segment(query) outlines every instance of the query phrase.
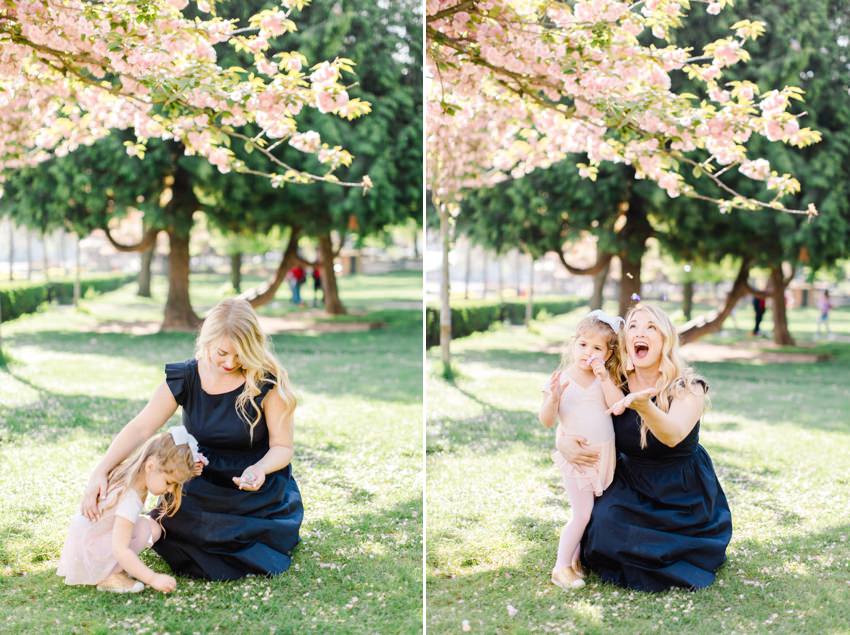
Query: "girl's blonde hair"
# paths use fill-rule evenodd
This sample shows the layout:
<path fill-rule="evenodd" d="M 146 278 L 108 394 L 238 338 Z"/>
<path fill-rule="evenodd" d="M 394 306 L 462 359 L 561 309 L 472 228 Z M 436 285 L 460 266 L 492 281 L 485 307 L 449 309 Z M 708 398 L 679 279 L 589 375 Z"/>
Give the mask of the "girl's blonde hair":
<path fill-rule="evenodd" d="M 605 362 L 605 366 L 612 378 L 618 383 L 623 374 L 620 357 L 618 353 L 619 345 L 618 335 L 609 324 L 596 318 L 592 315 L 588 315 L 579 322 L 574 335 L 567 342 L 562 353 L 559 370 L 565 370 L 573 361 L 571 356 L 572 346 L 576 339 L 586 333 L 592 333 L 601 335 L 606 338 L 606 343 L 611 354 Z"/>
<path fill-rule="evenodd" d="M 181 506 L 183 484 L 193 477 L 194 460 L 189 444 L 176 445 L 170 432 L 163 432 L 151 438 L 130 457 L 112 469 L 107 476 L 107 490 L 104 500 L 109 500 L 110 494 L 115 493 L 114 497 L 103 509 L 108 509 L 115 505 L 120 497 L 121 492 L 127 491 L 139 475 L 144 471 L 146 462 L 151 458 L 156 461 L 157 469 L 169 475 L 176 483 L 170 490 L 160 497 L 159 507 L 160 513 L 156 515 L 158 520 L 163 516 L 173 516 Z"/>
<path fill-rule="evenodd" d="M 626 335 L 630 319 L 637 311 L 645 311 L 649 313 L 658 327 L 662 336 L 662 349 L 659 369 L 660 375 L 655 385 L 657 392 L 654 403 L 664 412 L 668 412 L 673 400 L 687 392 L 694 392 L 695 385 L 700 385 L 704 393 L 708 391 L 708 385 L 685 361 L 680 355 L 678 334 L 666 313 L 656 306 L 646 303 L 638 303 L 627 312 L 625 319 L 625 325 L 620 334 L 620 349 L 623 358 L 620 363 L 623 385 L 627 380 L 627 373 L 633 370 L 627 362 Z M 645 448 L 647 444 L 647 436 L 648 426 L 641 420 L 640 437 L 640 447 Z"/>
<path fill-rule="evenodd" d="M 206 317 L 196 341 L 195 357 L 200 360 L 203 355 L 208 356 L 213 343 L 223 338 L 229 339 L 235 348 L 245 380 L 244 388 L 236 400 L 236 408 L 239 415 L 248 425 L 252 444 L 255 425 L 259 423 L 263 413 L 253 399 L 262 392 L 260 386 L 265 383 L 271 383 L 283 400 L 284 408 L 282 419 L 289 417 L 296 408 L 296 400 L 287 373 L 278 362 L 273 352 L 271 342 L 262 330 L 256 313 L 247 300 L 240 298 L 228 298 L 217 303 Z M 249 414 L 248 403 L 253 411 Z"/>

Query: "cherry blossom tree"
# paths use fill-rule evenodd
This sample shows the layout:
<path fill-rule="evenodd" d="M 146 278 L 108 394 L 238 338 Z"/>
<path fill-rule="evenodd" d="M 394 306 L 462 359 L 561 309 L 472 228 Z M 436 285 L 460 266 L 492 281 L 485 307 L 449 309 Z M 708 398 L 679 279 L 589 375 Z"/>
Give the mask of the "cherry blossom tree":
<path fill-rule="evenodd" d="M 691 8 L 690 0 L 602 0 L 571 2 L 552 0 L 426 0 L 428 97 L 427 102 L 428 184 L 442 223 L 448 227 L 466 190 L 484 187 L 553 165 L 571 154 L 585 155 L 587 161 L 576 164 L 582 177 L 594 180 L 603 161 L 626 164 L 634 168 L 635 178 L 652 180 L 672 198 L 685 196 L 716 204 L 721 211 L 767 208 L 812 217 L 818 213 L 813 201 L 804 210 L 784 207 L 782 198 L 800 192 L 800 183 L 793 175 L 779 172 L 764 158 L 749 156 L 747 144 L 755 136 L 801 148 L 820 141 L 819 132 L 800 126 L 801 112 L 791 112 L 792 101 L 802 101 L 803 91 L 794 86 L 761 87 L 750 81 L 723 81 L 727 69 L 750 59 L 744 45 L 765 33 L 765 23 L 745 19 L 734 23 L 728 35 L 704 44 L 701 52 L 677 45 L 677 33 Z M 722 178 L 732 171 L 765 184 L 766 197 L 743 196 Z M 451 334 L 447 284 L 442 291 L 441 336 Z M 700 2 L 711 16 L 732 4 L 732 0 Z M 677 74 L 699 88 L 694 93 L 676 90 Z M 444 365 L 450 362 L 447 342 L 442 346 Z"/>
<path fill-rule="evenodd" d="M 428 0 L 427 9 L 429 94 L 428 111 L 428 145 L 433 161 L 429 185 L 436 196 L 444 200 L 458 196 L 465 188 L 486 186 L 561 161 L 569 152 L 587 155 L 587 162 L 578 164 L 581 175 L 594 180 L 602 160 L 632 165 L 638 179 L 652 179 L 673 198 L 683 195 L 715 202 L 722 211 L 767 207 L 794 213 L 816 215 L 813 203 L 805 209 L 785 209 L 780 199 L 801 189 L 793 175 L 776 172 L 765 159 L 748 156 L 746 144 L 755 135 L 801 148 L 820 140 L 819 132 L 799 126 L 803 113 L 788 112 L 792 101 L 802 99 L 803 91 L 793 86 L 765 90 L 750 81 L 722 82 L 725 70 L 750 58 L 744 45 L 764 33 L 764 23 L 746 20 L 735 23 L 729 36 L 706 43 L 701 54 L 675 45 L 676 32 L 687 16 L 690 0 L 642 0 L 632 3 L 610 0 L 569 3 L 556 0 Z M 766 201 L 739 194 L 723 182 L 722 175 L 732 170 L 765 184 L 771 199 Z M 675 91 L 673 72 L 683 73 L 702 89 L 702 95 Z M 715 15 L 732 0 L 711 0 L 706 10 Z M 693 172 L 705 186 L 694 186 L 683 179 L 685 169 Z"/>
<path fill-rule="evenodd" d="M 252 16 L 245 25 L 216 16 L 214 0 L 199 0 L 190 6 L 187 0 L 0 0 L 0 171 L 35 165 L 53 155 L 61 156 L 106 136 L 113 129 L 133 129 L 136 139 L 125 143 L 128 155 L 143 157 L 149 138 L 179 141 L 187 155 L 201 155 L 223 172 L 247 172 L 266 177 L 275 185 L 323 181 L 367 189 L 372 184 L 367 175 L 358 183 L 340 181 L 334 171 L 351 163 L 352 155 L 341 146 L 324 143 L 316 130 L 300 130 L 296 117 L 305 107 L 326 115 L 352 119 L 368 113 L 371 105 L 351 96 L 344 78 L 353 72 L 353 61 L 343 58 L 309 61 L 298 50 L 269 54 L 275 39 L 297 30 L 291 14 L 307 5 L 308 0 L 284 0 Z M 284 144 L 316 157 L 323 168 L 314 174 L 282 161 L 274 150 Z M 223 45 L 249 54 L 253 64 L 223 68 L 216 63 Z M 267 158 L 267 169 L 249 168 L 231 149 L 237 142 Z M 260 130 L 250 138 L 242 130 L 251 123 Z"/>

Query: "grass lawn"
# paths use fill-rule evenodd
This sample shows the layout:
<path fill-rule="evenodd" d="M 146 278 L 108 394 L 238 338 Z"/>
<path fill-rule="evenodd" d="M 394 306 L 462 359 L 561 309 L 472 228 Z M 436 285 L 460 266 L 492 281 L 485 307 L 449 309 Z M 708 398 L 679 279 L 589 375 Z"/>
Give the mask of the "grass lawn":
<path fill-rule="evenodd" d="M 89 473 L 117 431 L 138 412 L 163 378 L 163 364 L 193 356 L 193 334 L 132 335 L 125 332 L 104 332 L 103 326 L 161 319 L 165 281 L 155 279 L 153 299 L 136 298 L 134 285 L 85 301 L 81 310 L 54 306 L 3 325 L 3 344 L 12 361 L 0 372 L 0 598 L 0 632 L 23 633 L 209 633 L 413 633 L 421 631 L 422 547 L 422 352 L 421 311 L 404 304 L 421 296 L 420 273 L 341 278 L 341 295 L 351 308 L 387 323 L 385 328 L 363 332 L 283 333 L 273 336 L 277 356 L 289 372 L 301 399 L 296 415 L 296 449 L 293 469 L 306 506 L 302 537 L 290 571 L 276 578 L 256 577 L 216 584 L 178 577 L 178 591 L 166 596 L 150 590 L 132 597 L 99 593 L 92 587 L 66 587 L 54 573 L 68 521 L 75 511 Z M 192 280 L 193 305 L 201 316 L 229 288 L 224 277 L 199 275 Z M 158 571 L 168 568 L 152 551 L 142 558 Z M 288 290 L 280 290 L 282 310 L 287 310 Z M 276 316 L 274 305 L 260 312 Z"/>
<path fill-rule="evenodd" d="M 536 422 L 542 382 L 557 365 L 560 347 L 586 309 L 534 323 L 530 331 L 521 326 L 501 328 L 452 342 L 457 378 L 450 384 L 440 377 L 439 348 L 430 349 L 427 358 L 427 574 L 428 628 L 431 633 L 461 632 L 465 621 L 470 632 L 489 633 L 845 633 L 850 632 L 850 388 L 850 308 L 833 312 L 832 328 L 842 334 L 832 342 L 814 341 L 815 309 L 797 309 L 790 312 L 791 329 L 802 351 L 831 354 L 827 361 L 770 363 L 767 357 L 694 363 L 710 382 L 712 407 L 703 419 L 701 441 L 711 455 L 732 509 L 734 535 L 715 585 L 696 593 L 683 590 L 652 594 L 623 590 L 591 576 L 585 589 L 567 593 L 548 582 L 561 527 L 569 518 L 568 503 L 550 456 L 555 434 Z M 745 331 L 752 328 L 752 310 L 737 314 L 738 327 L 699 342 L 770 347 L 767 340 L 752 340 Z"/>

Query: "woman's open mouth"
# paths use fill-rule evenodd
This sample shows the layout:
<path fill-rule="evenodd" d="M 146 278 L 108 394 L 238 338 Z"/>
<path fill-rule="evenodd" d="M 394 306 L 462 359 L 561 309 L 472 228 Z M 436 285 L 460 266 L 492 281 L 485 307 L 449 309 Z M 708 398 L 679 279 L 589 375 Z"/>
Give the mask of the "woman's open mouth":
<path fill-rule="evenodd" d="M 649 351 L 649 346 L 645 343 L 639 342 L 634 344 L 634 350 L 636 359 L 642 359 L 646 357 Z"/>

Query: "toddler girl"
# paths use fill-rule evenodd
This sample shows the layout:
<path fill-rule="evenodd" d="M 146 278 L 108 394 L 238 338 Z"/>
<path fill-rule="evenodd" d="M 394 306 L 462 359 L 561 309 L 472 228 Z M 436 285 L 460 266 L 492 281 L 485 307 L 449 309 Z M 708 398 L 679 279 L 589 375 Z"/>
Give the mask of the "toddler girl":
<path fill-rule="evenodd" d="M 594 501 L 612 481 L 616 460 L 613 424 L 607 408 L 623 398 L 623 394 L 611 378 L 621 376 L 617 352 L 618 333 L 623 323 L 622 318 L 609 316 L 600 310 L 594 310 L 579 322 L 571 344 L 565 352 L 559 369 L 554 372 L 544 387 L 544 400 L 539 413 L 539 420 L 547 427 L 551 427 L 557 419 L 556 448 L 553 458 L 561 473 L 572 510 L 572 520 L 562 529 L 555 567 L 552 572 L 552 582 L 564 589 L 577 588 L 584 585 L 578 562 L 579 543 L 590 517 Z M 579 466 L 568 462 L 561 452 L 562 442 L 569 436 L 580 437 L 585 448 L 598 451 L 598 462 L 593 466 Z"/>
<path fill-rule="evenodd" d="M 159 497 L 160 514 L 172 515 L 180 508 L 183 484 L 194 475 L 196 461 L 206 462 L 199 452 L 196 440 L 181 426 L 176 426 L 152 438 L 132 456 L 111 470 L 108 475 L 106 493 L 100 506 L 102 513 L 98 521 L 92 522 L 78 512 L 72 520 L 56 573 L 65 578 L 65 584 L 97 585 L 97 590 L 124 593 L 135 593 L 143 590 L 147 584 L 162 592 L 171 592 L 177 587 L 173 576 L 155 573 L 136 556 L 143 548 L 151 546 L 162 534 L 159 522 L 141 514 L 148 492 Z"/>

